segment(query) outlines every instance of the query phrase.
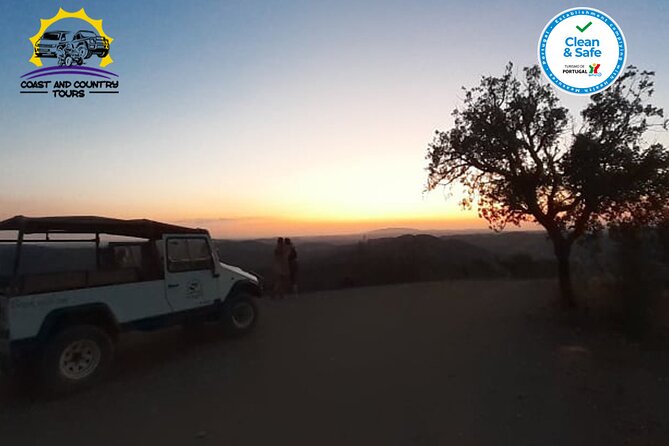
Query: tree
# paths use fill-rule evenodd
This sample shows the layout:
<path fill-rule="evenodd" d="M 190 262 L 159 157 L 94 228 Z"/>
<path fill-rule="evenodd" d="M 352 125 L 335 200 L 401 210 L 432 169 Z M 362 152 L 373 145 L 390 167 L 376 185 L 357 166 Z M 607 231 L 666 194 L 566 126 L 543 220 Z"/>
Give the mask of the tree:
<path fill-rule="evenodd" d="M 544 227 L 552 243 L 557 260 L 560 289 L 563 303 L 571 308 L 575 305 L 570 269 L 570 255 L 574 242 L 584 234 L 627 221 L 635 221 L 650 224 L 660 219 L 669 199 L 669 152 L 659 143 L 646 144 L 643 137 L 652 129 L 668 129 L 661 109 L 648 103 L 654 91 L 653 73 L 630 66 L 609 89 L 591 96 L 589 104 L 581 111 L 581 121 L 577 125 L 550 85 L 544 83 L 539 66 L 525 67 L 520 80 L 514 75 L 513 65 L 509 62 L 502 77 L 484 76 L 477 87 L 465 91 L 462 108 L 453 111 L 454 125 L 449 131 L 438 131 L 428 149 L 428 191 L 442 185 L 462 184 L 465 192 L 461 205 L 469 209 L 476 203 L 479 217 L 488 221 L 491 230 L 500 231 L 510 224 L 519 226 L 522 222 L 533 221 Z"/>

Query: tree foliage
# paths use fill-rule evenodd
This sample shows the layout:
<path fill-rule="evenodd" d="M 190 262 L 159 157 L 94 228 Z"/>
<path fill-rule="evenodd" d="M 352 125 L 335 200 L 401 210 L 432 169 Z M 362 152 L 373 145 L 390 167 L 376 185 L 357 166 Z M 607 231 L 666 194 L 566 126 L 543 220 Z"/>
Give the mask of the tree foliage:
<path fill-rule="evenodd" d="M 463 106 L 453 112 L 454 124 L 449 131 L 438 131 L 428 149 L 428 189 L 460 182 L 466 192 L 461 204 L 469 209 L 475 204 L 480 217 L 485 219 L 493 230 L 500 231 L 510 224 L 519 225 L 527 220 L 543 225 L 554 244 L 556 253 L 568 279 L 568 259 L 571 245 L 580 235 L 611 225 L 632 221 L 652 224 L 661 219 L 669 198 L 669 151 L 659 143 L 646 143 L 644 138 L 652 130 L 667 129 L 667 121 L 663 119 L 663 110 L 649 103 L 654 91 L 653 74 L 630 65 L 613 86 L 602 92 L 592 95 L 589 104 L 582 110 L 579 128 L 550 85 L 543 81 L 539 66 L 525 67 L 520 79 L 514 75 L 513 65 L 509 62 L 503 75 L 483 77 L 478 86 L 465 91 Z"/>

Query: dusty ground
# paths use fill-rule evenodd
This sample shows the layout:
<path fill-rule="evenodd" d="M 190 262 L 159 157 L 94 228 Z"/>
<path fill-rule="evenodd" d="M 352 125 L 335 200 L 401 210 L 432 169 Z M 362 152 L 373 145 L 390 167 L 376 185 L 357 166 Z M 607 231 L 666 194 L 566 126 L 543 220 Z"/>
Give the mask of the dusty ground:
<path fill-rule="evenodd" d="M 472 282 L 463 281 L 361 289 L 305 295 L 281 301 L 262 301 L 262 320 L 255 333 L 241 340 L 224 339 L 217 328 L 210 327 L 199 342 L 187 341 L 180 330 L 127 337 L 120 346 L 116 364 L 107 380 L 92 390 L 63 400 L 46 402 L 34 400 L 4 378 L 0 384 L 0 438 L 3 445 L 53 444 L 88 445 L 152 444 L 159 445 L 217 444 L 402 445 L 564 445 L 669 444 L 669 352 L 645 350 L 614 340 L 585 335 L 556 322 L 547 309 L 555 284 L 549 281 L 506 281 Z"/>

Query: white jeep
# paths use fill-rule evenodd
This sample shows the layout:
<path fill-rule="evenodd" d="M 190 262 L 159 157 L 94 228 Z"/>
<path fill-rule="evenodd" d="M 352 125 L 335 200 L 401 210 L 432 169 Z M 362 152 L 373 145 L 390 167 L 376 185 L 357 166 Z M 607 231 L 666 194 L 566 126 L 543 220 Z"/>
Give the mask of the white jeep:
<path fill-rule="evenodd" d="M 96 217 L 59 217 L 31 218 L 19 216 L 0 222 L 0 231 L 11 231 L 15 237 L 0 240 L 6 273 L 0 271 L 0 360 L 5 371 L 23 363 L 33 366 L 46 390 L 57 394 L 89 385 L 98 379 L 113 357 L 114 346 L 119 334 L 128 330 L 154 330 L 178 324 L 191 325 L 203 321 L 220 320 L 229 332 L 236 335 L 251 331 L 257 322 L 258 310 L 252 298 L 262 296 L 259 278 L 238 268 L 220 263 L 208 231 L 143 220 L 124 220 Z"/>

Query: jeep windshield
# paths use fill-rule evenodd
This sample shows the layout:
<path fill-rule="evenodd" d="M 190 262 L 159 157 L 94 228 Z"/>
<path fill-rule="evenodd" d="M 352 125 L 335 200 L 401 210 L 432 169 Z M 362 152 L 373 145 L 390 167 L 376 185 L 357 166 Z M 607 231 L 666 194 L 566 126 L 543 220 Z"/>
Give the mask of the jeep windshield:
<path fill-rule="evenodd" d="M 48 32 L 43 34 L 42 39 L 43 40 L 52 40 L 56 41 L 60 40 L 61 36 L 65 34 L 66 33 L 58 32 Z"/>

